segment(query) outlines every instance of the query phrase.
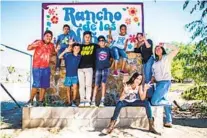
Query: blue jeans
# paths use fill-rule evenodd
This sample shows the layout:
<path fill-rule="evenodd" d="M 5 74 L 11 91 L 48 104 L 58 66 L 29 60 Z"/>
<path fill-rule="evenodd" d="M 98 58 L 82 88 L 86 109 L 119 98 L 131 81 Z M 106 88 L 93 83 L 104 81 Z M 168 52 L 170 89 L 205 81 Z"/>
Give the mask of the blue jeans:
<path fill-rule="evenodd" d="M 120 59 L 120 57 L 122 57 L 124 61 L 125 60 L 126 62 L 127 56 L 127 55 L 124 49 L 120 49 L 116 47 L 114 47 L 112 48 L 113 52 L 113 57 L 117 63 Z"/>
<path fill-rule="evenodd" d="M 154 58 L 152 55 L 145 64 L 143 64 L 144 73 L 145 79 L 145 83 L 147 83 L 151 80 L 152 76 L 152 66 L 154 62 Z M 152 87 L 148 89 L 147 96 L 147 97 L 151 98 L 149 97 L 152 97 L 154 89 L 154 86 L 152 86 Z"/>
<path fill-rule="evenodd" d="M 112 116 L 111 120 L 117 120 L 118 117 L 122 108 L 122 107 L 131 106 L 141 106 L 145 107 L 147 116 L 150 120 L 151 119 L 153 118 L 152 113 L 151 105 L 149 101 L 145 100 L 144 101 L 138 100 L 137 100 L 133 102 L 129 102 L 122 100 L 123 101 L 119 101 L 116 105 L 113 116 Z"/>
<path fill-rule="evenodd" d="M 153 95 L 151 99 L 151 104 L 157 106 L 164 106 L 164 107 L 166 118 L 165 122 L 170 123 L 172 122 L 171 105 L 172 106 L 168 100 L 167 98 L 167 94 L 169 90 L 171 83 L 171 81 L 169 80 L 165 81 L 158 81 L 156 84 L 156 88 Z"/>
<path fill-rule="evenodd" d="M 60 68 L 61 63 L 62 59 L 59 59 L 59 55 L 67 48 L 65 47 L 64 47 L 60 49 L 57 54 L 56 63 L 56 69 L 59 68 Z"/>

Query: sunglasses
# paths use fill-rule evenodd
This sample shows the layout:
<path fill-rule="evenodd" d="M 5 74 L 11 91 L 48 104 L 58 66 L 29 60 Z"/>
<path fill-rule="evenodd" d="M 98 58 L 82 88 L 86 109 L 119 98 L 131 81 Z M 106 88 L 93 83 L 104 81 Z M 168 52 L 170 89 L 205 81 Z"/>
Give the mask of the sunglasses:
<path fill-rule="evenodd" d="M 106 41 L 102 39 L 100 40 L 98 41 L 100 42 L 104 42 Z"/>

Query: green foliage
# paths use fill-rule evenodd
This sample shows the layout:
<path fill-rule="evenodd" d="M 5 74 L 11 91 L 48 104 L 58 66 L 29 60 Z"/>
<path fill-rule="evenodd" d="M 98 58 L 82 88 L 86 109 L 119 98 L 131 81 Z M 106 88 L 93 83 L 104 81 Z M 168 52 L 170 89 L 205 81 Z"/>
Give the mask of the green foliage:
<path fill-rule="evenodd" d="M 184 66 L 186 61 L 184 60 L 178 60 L 180 59 L 173 61 L 172 66 L 172 71 L 171 69 L 172 75 L 173 77 L 176 82 L 183 82 L 184 78 L 185 80 L 184 70 Z"/>
<path fill-rule="evenodd" d="M 187 100 L 202 100 L 207 101 L 207 86 L 198 86 L 191 88 L 182 93 L 182 97 Z"/>
<path fill-rule="evenodd" d="M 205 0 L 198 0 L 194 6 L 192 8 L 190 12 L 190 14 L 194 14 L 192 13 L 197 12 L 201 13 L 200 19 L 193 21 L 185 26 L 189 31 L 193 33 L 192 37 L 191 35 L 192 40 L 198 40 L 198 42 L 195 46 L 194 52 L 190 53 L 191 54 L 188 53 L 180 55 L 180 56 L 185 58 L 187 62 L 187 68 L 186 68 L 189 73 L 191 77 L 195 80 L 196 84 L 200 85 L 206 83 L 207 79 L 207 62 L 206 64 L 207 58 L 207 25 L 206 21 L 207 9 L 207 1 Z M 187 8 L 190 3 L 190 1 L 188 0 L 186 0 L 183 6 L 184 11 Z"/>
<path fill-rule="evenodd" d="M 174 59 L 172 63 L 172 67 L 171 72 L 173 77 L 175 81 L 179 82 L 183 82 L 185 78 L 186 79 L 190 78 L 192 79 L 193 77 L 191 71 L 190 69 L 189 71 L 189 67 L 190 65 L 188 61 L 189 57 L 189 55 L 192 55 L 195 49 L 195 46 L 193 45 L 185 45 L 181 43 L 177 43 L 173 45 L 177 45 L 180 49 L 180 52 L 178 54 Z"/>

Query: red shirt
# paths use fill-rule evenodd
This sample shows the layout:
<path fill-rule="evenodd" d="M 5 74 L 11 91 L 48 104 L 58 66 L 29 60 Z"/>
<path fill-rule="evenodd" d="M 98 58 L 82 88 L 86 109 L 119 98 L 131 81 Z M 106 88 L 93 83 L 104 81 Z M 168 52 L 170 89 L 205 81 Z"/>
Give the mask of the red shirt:
<path fill-rule="evenodd" d="M 38 41 L 38 45 L 35 49 L 35 50 L 33 58 L 33 67 L 36 68 L 45 68 L 49 67 L 50 55 L 51 57 L 51 55 L 54 50 L 54 45 L 53 43 L 45 44 L 42 40 L 38 40 L 39 42 Z M 31 44 L 37 43 L 36 41 Z"/>

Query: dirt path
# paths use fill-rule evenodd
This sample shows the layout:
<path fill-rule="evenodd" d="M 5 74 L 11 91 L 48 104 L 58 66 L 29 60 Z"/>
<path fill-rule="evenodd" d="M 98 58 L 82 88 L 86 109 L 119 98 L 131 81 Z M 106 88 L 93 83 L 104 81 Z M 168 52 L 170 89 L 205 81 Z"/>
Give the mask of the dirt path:
<path fill-rule="evenodd" d="M 100 137 L 107 138 L 111 137 L 116 138 L 168 138 L 206 138 L 207 136 L 207 118 L 200 118 L 195 116 L 191 116 L 191 114 L 187 112 L 183 112 L 179 113 L 180 112 L 174 112 L 173 115 L 173 128 L 164 128 L 162 134 L 162 136 L 158 136 L 150 133 L 146 130 L 135 128 L 116 128 L 112 134 L 108 135 L 102 135 L 100 129 L 95 130 L 88 128 L 66 128 L 62 129 L 52 128 L 46 128 L 26 129 L 22 130 L 21 127 L 21 110 L 17 108 L 16 109 L 4 110 L 3 109 L 1 114 L 4 118 L 2 123 L 1 121 L 1 131 L 0 129 L 1 138 L 14 138 L 12 137 L 19 138 L 62 138 L 66 137 L 75 138 L 82 138 L 80 137 L 89 138 L 87 137 L 92 138 Z M 181 92 L 170 92 L 169 95 L 171 101 L 174 100 L 179 101 L 180 104 L 182 104 L 186 102 L 186 101 L 180 98 L 180 96 Z"/>

